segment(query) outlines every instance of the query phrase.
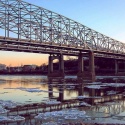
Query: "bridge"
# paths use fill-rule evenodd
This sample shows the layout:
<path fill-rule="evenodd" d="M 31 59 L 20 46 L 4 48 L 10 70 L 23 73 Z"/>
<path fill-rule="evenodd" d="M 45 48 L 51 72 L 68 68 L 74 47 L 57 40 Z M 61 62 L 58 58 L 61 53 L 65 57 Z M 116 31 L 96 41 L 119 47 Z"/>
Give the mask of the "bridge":
<path fill-rule="evenodd" d="M 30 4 L 21 0 L 0 0 L 0 29 L 5 34 L 0 37 L 0 50 L 7 51 L 32 52 L 30 53 L 41 53 L 50 54 L 49 59 L 49 66 L 48 77 L 64 77 L 64 61 L 63 56 L 66 55 L 74 56 L 78 56 L 79 63 L 78 65 L 79 69 L 77 74 L 78 78 L 88 79 L 94 82 L 95 78 L 94 57 L 98 57 L 113 58 L 115 59 L 115 66 L 116 74 L 118 71 L 118 60 L 120 59 L 125 60 L 125 44 L 121 42 L 100 33 L 92 29 L 73 20 L 61 15 L 41 7 Z M 84 56 L 88 56 L 89 60 L 89 69 L 86 73 L 84 70 Z M 53 60 L 58 58 L 59 62 L 59 71 L 54 73 L 53 64 Z"/>

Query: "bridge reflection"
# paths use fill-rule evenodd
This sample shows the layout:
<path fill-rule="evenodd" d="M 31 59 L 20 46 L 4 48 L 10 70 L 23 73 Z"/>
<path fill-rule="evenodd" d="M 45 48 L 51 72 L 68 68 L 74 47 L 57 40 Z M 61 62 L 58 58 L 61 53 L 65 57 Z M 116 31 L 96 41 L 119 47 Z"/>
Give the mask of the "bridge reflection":
<path fill-rule="evenodd" d="M 119 100 L 124 99 L 124 94 L 125 84 L 123 83 L 109 83 L 105 82 L 102 80 L 103 82 L 100 81 L 98 82 L 89 83 L 83 81 L 85 80 L 75 79 L 75 82 L 73 83 L 67 79 L 60 79 L 62 78 L 57 79 L 51 78 L 48 82 L 48 95 L 49 99 L 53 99 L 57 100 L 61 102 L 69 101 L 73 99 L 81 101 L 86 101 L 84 102 L 88 103 L 92 105 L 95 105 L 97 103 L 103 103 L 109 101 Z M 67 88 L 69 86 L 68 91 L 75 90 L 78 92 L 77 96 L 79 97 L 75 97 L 67 100 L 68 99 L 64 99 L 64 92 Z M 53 89 L 55 87 L 57 87 L 59 92 L 58 97 L 54 97 L 53 92 L 54 92 Z M 114 81 L 113 78 L 112 80 Z"/>

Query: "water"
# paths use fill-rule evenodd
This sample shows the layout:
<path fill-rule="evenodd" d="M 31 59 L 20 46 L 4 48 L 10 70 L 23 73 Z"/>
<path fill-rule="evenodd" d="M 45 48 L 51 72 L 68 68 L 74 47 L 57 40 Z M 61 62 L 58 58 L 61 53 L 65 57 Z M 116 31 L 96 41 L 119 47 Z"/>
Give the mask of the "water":
<path fill-rule="evenodd" d="M 0 78 L 0 99 L 3 100 L 11 100 L 17 102 L 24 103 L 28 103 L 41 102 L 47 99 L 48 99 L 48 85 L 47 78 L 46 76 L 42 76 L 26 75 L 15 75 L 17 76 L 11 75 L 1 75 Z M 76 97 L 78 93 L 76 90 L 65 90 L 64 93 L 64 99 L 68 99 Z M 59 92 L 58 88 L 54 87 L 53 90 L 54 91 L 53 95 L 58 98 Z"/>
<path fill-rule="evenodd" d="M 29 103 L 38 103 L 49 99 L 49 96 L 48 91 L 49 93 L 48 84 L 48 80 L 46 76 L 41 76 L 35 75 L 37 76 L 31 75 L 0 75 L 0 100 L 11 100 L 16 102 L 28 104 Z M 121 116 L 125 116 L 125 106 L 123 110 L 121 113 L 115 115 L 115 117 L 105 118 L 101 119 L 101 123 L 103 121 L 107 121 L 111 123 L 116 122 L 121 123 L 125 123 L 124 117 Z M 107 108 L 103 108 L 105 107 L 99 109 L 101 110 L 98 112 L 94 109 L 91 110 L 93 111 L 88 110 L 87 113 L 89 115 L 95 117 L 95 116 L 100 117 L 104 117 L 113 115 L 112 114 L 112 113 L 106 112 Z M 69 90 L 65 88 L 64 89 L 64 99 L 70 99 L 74 98 L 78 96 L 78 91 L 73 89 L 74 90 Z M 54 93 L 53 94 L 54 97 L 58 97 L 59 96 L 59 92 L 58 87 L 55 86 L 53 89 Z M 76 78 L 74 77 L 67 77 L 70 78 Z M 99 118 L 95 120 L 100 120 L 100 118 Z M 52 83 L 55 84 L 57 83 Z M 62 84 L 61 82 L 60 84 Z M 72 84 L 71 82 L 70 84 Z M 86 92 L 85 94 L 87 94 Z M 120 121 L 119 119 L 120 117 Z"/>

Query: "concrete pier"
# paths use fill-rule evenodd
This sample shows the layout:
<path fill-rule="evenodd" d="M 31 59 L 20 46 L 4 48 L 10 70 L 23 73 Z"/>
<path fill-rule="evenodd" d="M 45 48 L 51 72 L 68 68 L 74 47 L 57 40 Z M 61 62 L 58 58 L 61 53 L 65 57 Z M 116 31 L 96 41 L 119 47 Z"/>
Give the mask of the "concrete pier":
<path fill-rule="evenodd" d="M 118 72 L 118 60 L 115 60 L 115 73 L 117 76 Z"/>
<path fill-rule="evenodd" d="M 95 70 L 94 57 L 94 53 L 90 51 L 88 54 L 89 62 L 89 66 L 88 71 L 84 71 L 84 63 L 83 54 L 80 53 L 78 59 L 78 71 L 77 78 L 79 79 L 83 79 L 83 81 L 92 82 L 96 81 L 95 80 Z"/>
<path fill-rule="evenodd" d="M 48 70 L 48 78 L 50 78 L 59 77 L 64 78 L 64 64 L 63 55 L 62 54 L 54 55 L 56 54 L 51 54 L 49 57 Z M 53 61 L 56 59 L 58 59 L 59 63 L 59 68 L 56 72 L 54 69 L 53 66 Z"/>
<path fill-rule="evenodd" d="M 94 58 L 94 54 L 91 50 L 89 53 L 89 65 L 90 79 L 93 81 L 95 81 L 95 65 Z"/>

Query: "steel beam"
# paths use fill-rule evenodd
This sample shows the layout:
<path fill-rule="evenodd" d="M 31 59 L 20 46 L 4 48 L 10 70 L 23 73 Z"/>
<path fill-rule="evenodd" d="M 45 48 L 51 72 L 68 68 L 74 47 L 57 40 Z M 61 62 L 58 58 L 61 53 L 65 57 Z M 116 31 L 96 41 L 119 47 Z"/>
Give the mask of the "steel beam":
<path fill-rule="evenodd" d="M 24 38 L 26 43 L 27 41 L 29 44 L 34 43 L 38 43 L 42 44 L 46 43 L 52 45 L 63 46 L 68 47 L 73 49 L 80 48 L 84 51 L 85 50 L 89 50 L 95 52 L 105 53 L 116 54 L 125 54 L 125 44 L 109 37 L 98 32 L 88 27 L 68 18 L 59 14 L 53 12 L 44 8 L 36 6 L 21 0 L 0 0 L 0 28 L 4 30 L 5 32 L 5 36 L 4 34 L 5 39 L 9 37 L 14 37 L 18 39 L 19 41 Z"/>

